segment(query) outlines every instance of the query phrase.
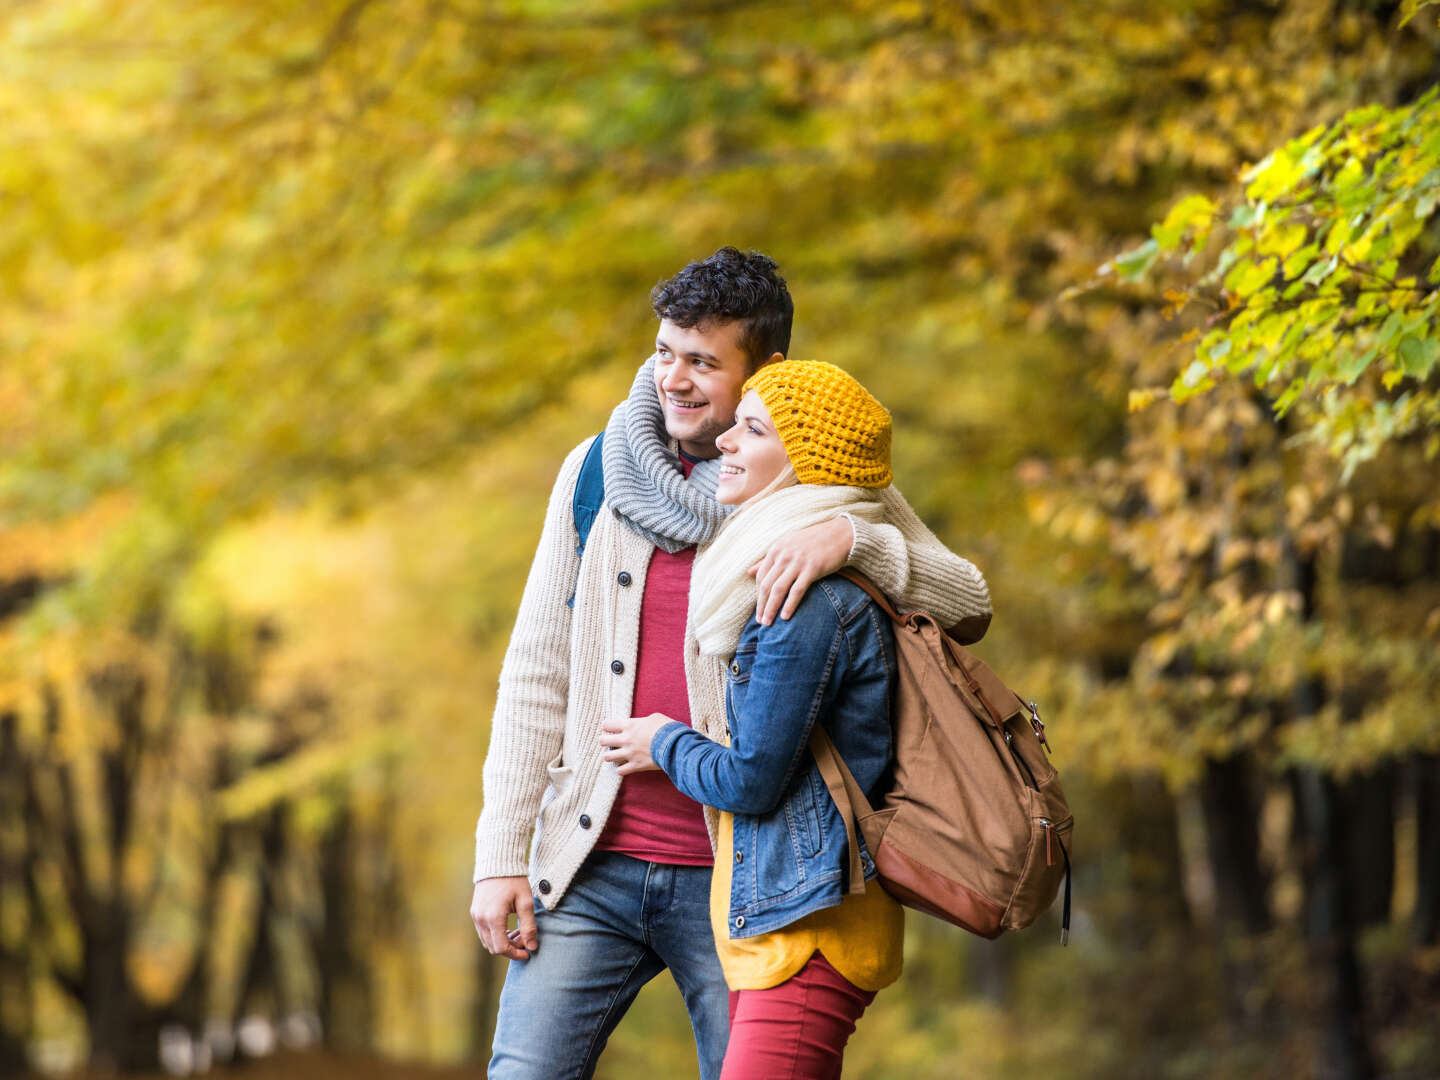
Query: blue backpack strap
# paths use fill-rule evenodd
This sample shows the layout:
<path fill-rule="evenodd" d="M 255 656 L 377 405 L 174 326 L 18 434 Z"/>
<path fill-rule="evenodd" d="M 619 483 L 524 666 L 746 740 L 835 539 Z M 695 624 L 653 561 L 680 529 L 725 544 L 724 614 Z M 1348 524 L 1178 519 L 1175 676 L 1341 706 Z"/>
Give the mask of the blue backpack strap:
<path fill-rule="evenodd" d="M 583 559 L 585 547 L 596 517 L 604 501 L 605 494 L 602 452 L 604 434 L 603 430 L 593 440 L 582 463 L 572 499 L 572 515 L 577 534 L 577 555 Z M 571 608 L 574 604 L 574 595 L 566 602 Z"/>

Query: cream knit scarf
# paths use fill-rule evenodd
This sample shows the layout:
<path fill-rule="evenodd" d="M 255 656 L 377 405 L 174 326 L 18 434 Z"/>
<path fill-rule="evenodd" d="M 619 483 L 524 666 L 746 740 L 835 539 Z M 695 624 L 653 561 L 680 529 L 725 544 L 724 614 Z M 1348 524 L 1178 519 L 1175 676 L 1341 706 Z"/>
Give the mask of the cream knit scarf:
<path fill-rule="evenodd" d="M 712 545 L 697 557 L 692 570 L 689 617 L 702 655 L 728 657 L 733 654 L 740 636 L 755 610 L 757 587 L 748 573 L 780 536 L 846 513 L 875 524 L 884 518 L 882 494 L 878 489 L 835 485 L 795 484 L 758 495 L 742 505 L 726 522 Z"/>

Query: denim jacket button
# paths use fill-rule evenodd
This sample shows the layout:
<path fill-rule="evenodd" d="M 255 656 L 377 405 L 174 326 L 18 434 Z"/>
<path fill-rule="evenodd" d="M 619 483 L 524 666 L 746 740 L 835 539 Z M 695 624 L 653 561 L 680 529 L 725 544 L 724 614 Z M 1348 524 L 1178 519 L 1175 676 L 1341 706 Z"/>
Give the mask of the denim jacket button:
<path fill-rule="evenodd" d="M 611 668 L 612 672 L 617 675 L 623 674 L 625 670 L 625 667 L 622 661 L 617 659 L 612 661 Z"/>
<path fill-rule="evenodd" d="M 738 916 L 735 920 L 735 925 L 737 929 L 742 929 L 745 925 L 746 921 L 744 916 Z"/>
<path fill-rule="evenodd" d="M 744 857 L 743 852 L 737 850 L 734 854 L 734 859 L 737 864 L 743 863 Z"/>
<path fill-rule="evenodd" d="M 730 668 L 730 673 L 737 675 L 740 673 L 740 668 L 738 662 L 732 661 Z"/>

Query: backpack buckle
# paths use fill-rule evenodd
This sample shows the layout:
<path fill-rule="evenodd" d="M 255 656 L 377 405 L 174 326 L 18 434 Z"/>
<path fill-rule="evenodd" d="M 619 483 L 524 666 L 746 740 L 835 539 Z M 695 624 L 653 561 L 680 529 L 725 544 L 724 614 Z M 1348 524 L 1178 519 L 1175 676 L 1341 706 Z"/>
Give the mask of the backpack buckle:
<path fill-rule="evenodd" d="M 1040 717 L 1037 702 L 1031 701 L 1026 703 L 1030 714 L 1030 722 L 1038 740 L 1048 753 L 1053 753 L 1045 734 L 1044 725 Z"/>

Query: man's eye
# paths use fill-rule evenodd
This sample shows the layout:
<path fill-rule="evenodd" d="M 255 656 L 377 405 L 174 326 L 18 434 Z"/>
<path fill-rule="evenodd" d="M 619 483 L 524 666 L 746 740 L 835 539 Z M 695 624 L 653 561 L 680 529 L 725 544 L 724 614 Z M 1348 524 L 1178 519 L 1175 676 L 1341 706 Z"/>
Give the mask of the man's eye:
<path fill-rule="evenodd" d="M 708 369 L 711 365 L 707 361 L 701 360 L 696 360 L 693 365 L 698 369 Z"/>

